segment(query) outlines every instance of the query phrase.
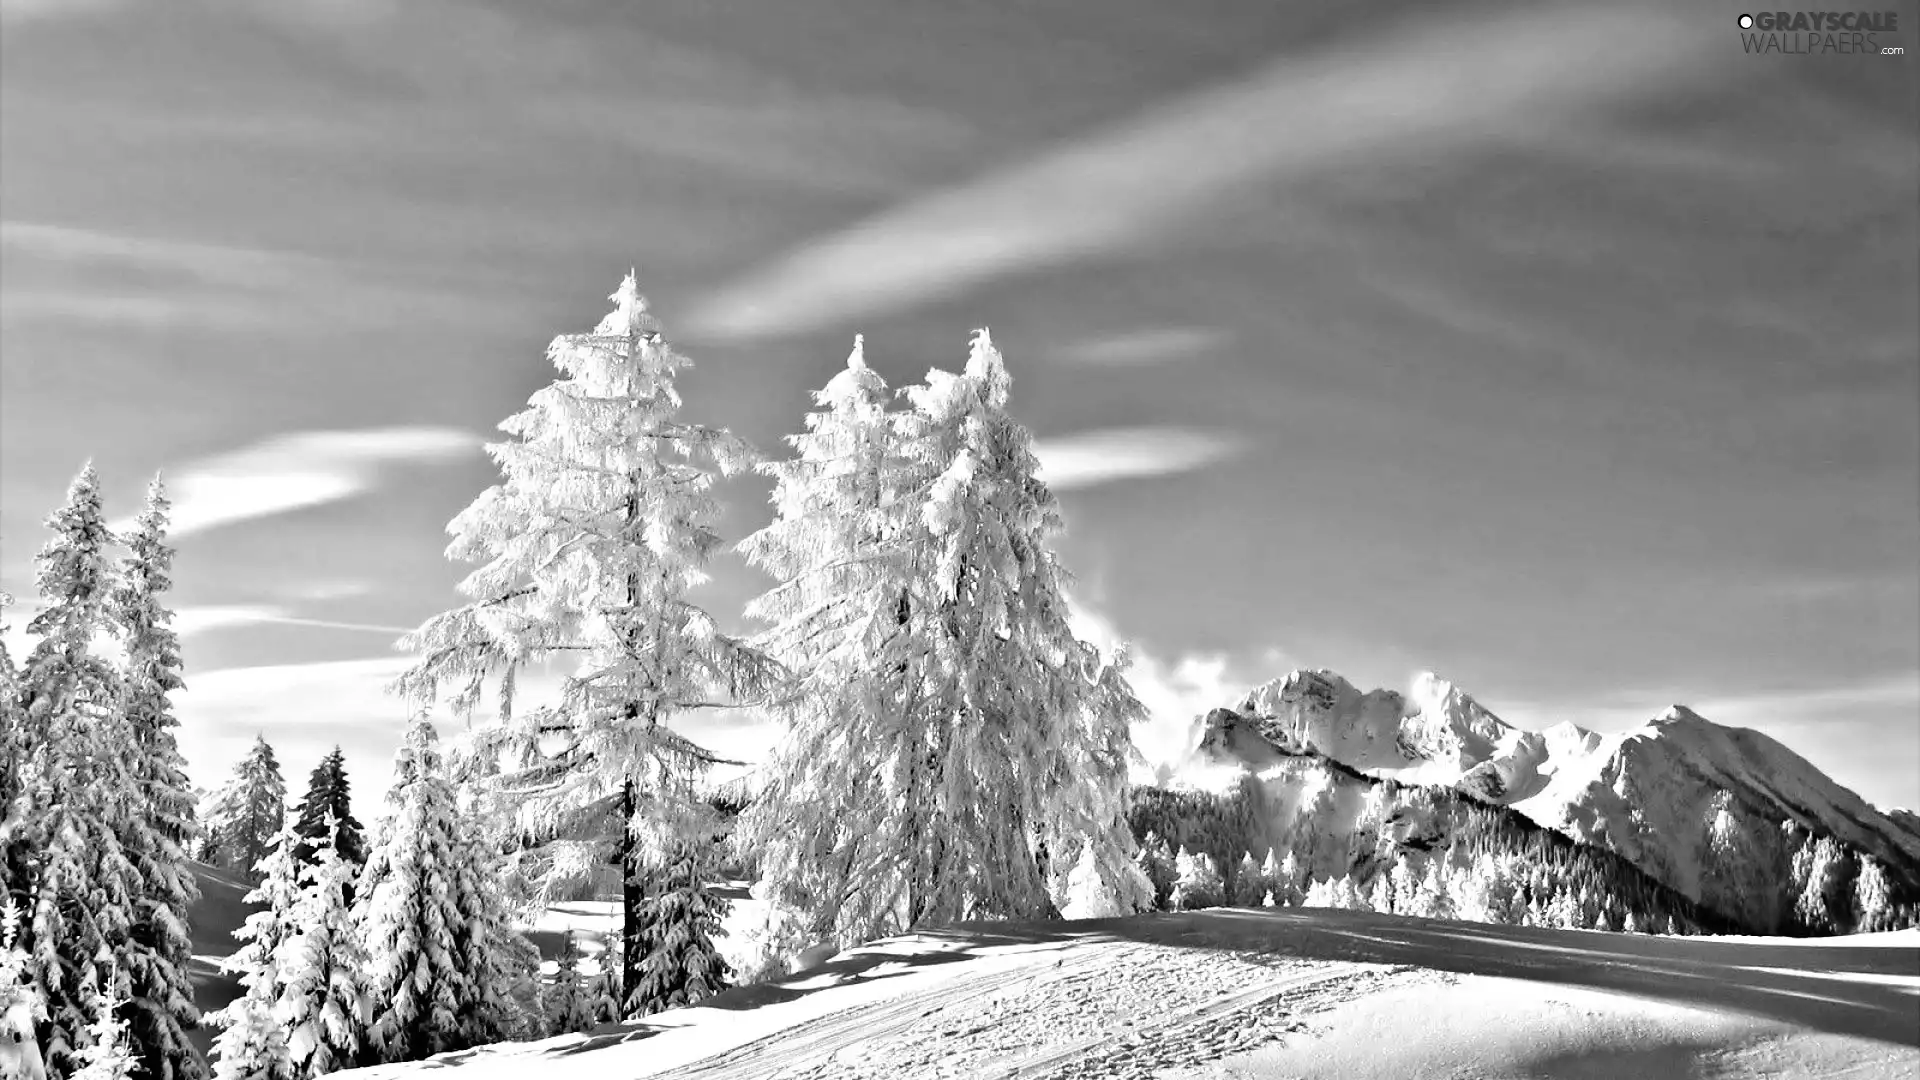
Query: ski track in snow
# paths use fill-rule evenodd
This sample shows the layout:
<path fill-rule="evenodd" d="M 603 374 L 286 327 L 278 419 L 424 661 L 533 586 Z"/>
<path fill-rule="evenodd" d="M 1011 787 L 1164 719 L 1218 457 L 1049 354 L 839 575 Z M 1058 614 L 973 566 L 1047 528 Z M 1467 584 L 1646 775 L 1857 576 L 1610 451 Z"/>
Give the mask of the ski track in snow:
<path fill-rule="evenodd" d="M 1290 960 L 1252 952 L 1217 954 L 1149 944 L 1102 943 L 1049 959 L 1043 952 L 1021 967 L 956 983 L 945 983 L 772 1035 L 688 1066 L 653 1075 L 659 1080 L 942 1080 L 965 1078 L 1036 1080 L 1076 1077 L 1122 1080 L 1152 1077 L 1165 1068 L 1199 1064 L 1249 1050 L 1301 1029 L 1299 1015 L 1366 992 L 1406 969 L 1338 962 Z"/>

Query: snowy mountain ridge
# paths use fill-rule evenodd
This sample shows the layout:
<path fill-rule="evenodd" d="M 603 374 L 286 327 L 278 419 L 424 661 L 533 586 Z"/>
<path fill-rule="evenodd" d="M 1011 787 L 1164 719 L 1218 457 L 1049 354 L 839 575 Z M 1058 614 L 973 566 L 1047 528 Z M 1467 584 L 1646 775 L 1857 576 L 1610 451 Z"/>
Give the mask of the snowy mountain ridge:
<path fill-rule="evenodd" d="M 1776 898 L 1756 899 L 1756 883 L 1793 855 L 1787 833 L 1826 837 L 1879 861 L 1898 886 L 1920 886 L 1920 818 L 1907 811 L 1882 812 L 1773 738 L 1755 731 L 1716 724 L 1679 704 L 1633 730 L 1600 734 L 1567 722 L 1538 732 L 1510 726 L 1450 682 L 1430 672 L 1417 676 L 1409 693 L 1378 689 L 1364 692 L 1330 670 L 1299 670 L 1255 688 L 1233 707 L 1197 719 L 1184 772 L 1191 774 L 1236 765 L 1254 773 L 1270 764 L 1244 737 L 1224 738 L 1222 713 L 1247 721 L 1280 753 L 1316 753 L 1363 774 L 1407 784 L 1453 787 L 1518 812 L 1574 839 L 1611 848 L 1682 893 L 1760 926 L 1778 926 L 1786 914 Z"/>

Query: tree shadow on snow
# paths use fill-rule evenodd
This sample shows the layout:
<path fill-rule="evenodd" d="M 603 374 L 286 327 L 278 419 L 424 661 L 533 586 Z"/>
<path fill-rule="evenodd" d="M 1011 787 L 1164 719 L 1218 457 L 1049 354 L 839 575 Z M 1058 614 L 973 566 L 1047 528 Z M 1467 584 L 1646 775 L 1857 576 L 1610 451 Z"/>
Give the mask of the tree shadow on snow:
<path fill-rule="evenodd" d="M 1920 978 L 1920 948 L 1779 944 L 1512 927 L 1321 909 L 1216 909 L 1062 924 L 1062 932 L 1094 930 L 1121 939 L 1183 947 L 1249 951 L 1310 959 L 1416 966 L 1450 972 L 1521 979 L 1625 993 L 1691 1006 L 1733 1011 L 1822 1031 L 1920 1047 L 1920 991 L 1858 976 Z"/>

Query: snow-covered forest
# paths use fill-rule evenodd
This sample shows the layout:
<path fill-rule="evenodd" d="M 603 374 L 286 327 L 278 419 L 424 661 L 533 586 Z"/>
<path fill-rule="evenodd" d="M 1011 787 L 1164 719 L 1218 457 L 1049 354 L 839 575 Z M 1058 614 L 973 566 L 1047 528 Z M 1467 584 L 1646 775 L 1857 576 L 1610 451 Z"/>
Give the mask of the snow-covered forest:
<path fill-rule="evenodd" d="M 390 689 L 404 740 L 388 772 L 377 818 L 356 821 L 344 754 L 322 758 L 295 799 L 264 733 L 215 792 L 190 787 L 169 699 L 184 680 L 170 609 L 169 499 L 157 478 L 131 531 L 114 534 L 90 464 L 48 520 L 26 656 L 0 655 L 1 1006 L 32 1026 L 31 1068 L 55 1078 L 290 1080 L 505 1041 L 535 1039 L 697 1004 L 743 981 L 785 974 L 800 956 L 959 921 L 1101 918 L 1212 907 L 1332 907 L 1417 917 L 1650 934 L 1751 932 L 1748 914 L 1717 910 L 1614 851 L 1566 837 L 1462 791 L 1371 778 L 1302 749 L 1291 767 L 1315 772 L 1301 806 L 1280 816 L 1255 782 L 1225 792 L 1131 784 L 1131 729 L 1147 715 L 1127 681 L 1127 655 L 1082 641 L 1070 626 L 1066 571 L 1050 546 L 1065 524 L 1014 408 L 1009 366 L 985 329 L 974 334 L 960 367 L 894 390 L 867 364 L 861 339 L 777 456 L 683 416 L 677 379 L 689 366 L 628 275 L 596 328 L 555 338 L 547 354 L 557 373 L 488 447 L 500 477 L 451 521 L 446 556 L 468 568 L 458 601 L 399 642 L 413 662 Z M 1797 933 L 1891 929 L 1916 923 L 1912 885 L 1877 859 L 1803 827 L 1782 841 L 1791 870 L 1776 924 Z M 224 965 L 240 996 L 203 1013 L 190 971 L 197 863 L 244 878 L 251 910 Z M 724 790 L 709 779 L 720 759 L 693 735 L 712 710 L 754 710 L 778 718 L 784 736 L 746 785 Z M 571 934 L 546 966 L 528 931 L 549 904 L 586 897 L 615 900 L 620 918 L 602 963 Z M 712 558 L 731 547 L 767 576 L 767 589 L 741 612 L 706 611 L 693 599 Z M 744 538 L 720 535 L 720 481 L 752 470 L 772 480 L 772 521 Z M 765 918 L 741 949 L 723 950 L 727 878 L 745 878 Z M 555 669 L 567 674 L 558 700 L 524 700 L 521 676 Z"/>

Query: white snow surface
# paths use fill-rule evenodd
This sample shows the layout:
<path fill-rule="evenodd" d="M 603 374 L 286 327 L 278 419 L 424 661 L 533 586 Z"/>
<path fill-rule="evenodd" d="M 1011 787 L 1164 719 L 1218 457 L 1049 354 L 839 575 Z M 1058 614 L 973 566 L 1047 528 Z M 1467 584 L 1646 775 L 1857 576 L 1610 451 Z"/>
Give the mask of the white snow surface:
<path fill-rule="evenodd" d="M 1718 725 L 1679 705 L 1637 728 L 1603 735 L 1566 722 L 1539 732 L 1510 726 L 1451 683 L 1430 672 L 1417 677 L 1409 694 L 1386 690 L 1363 691 L 1327 670 L 1301 670 L 1255 688 L 1234 708 L 1284 751 L 1312 750 L 1369 775 L 1415 784 L 1458 786 L 1582 841 L 1605 843 L 1698 899 L 1709 802 L 1721 789 L 1758 818 L 1798 821 L 1900 867 L 1920 870 L 1920 818 L 1907 811 L 1882 812 L 1774 739 L 1753 730 Z M 1183 780 L 1216 787 L 1223 757 L 1197 753 L 1182 770 Z M 1201 716 L 1190 744 L 1198 748 L 1215 722 Z M 1647 828 L 1628 828 L 1626 818 L 1637 809 Z M 1268 764 L 1256 758 L 1235 763 L 1254 772 Z M 1641 851 L 1643 842 L 1665 845 L 1661 851 Z"/>
<path fill-rule="evenodd" d="M 1888 1080 L 1920 1072 L 1920 933 L 1861 935 L 1841 941 L 1677 938 L 1505 927 L 1326 910 L 1220 909 L 1048 925 L 975 926 L 872 943 L 798 977 L 730 992 L 708 1005 L 581 1034 L 339 1074 L 356 1080 L 411 1077 L 421 1069 L 458 1064 L 462 1080 L 564 1075 L 573 1080 L 686 1077 L 930 1080 L 949 1077 L 1113 1078 L 1448 1077 L 1681 1077 Z"/>

